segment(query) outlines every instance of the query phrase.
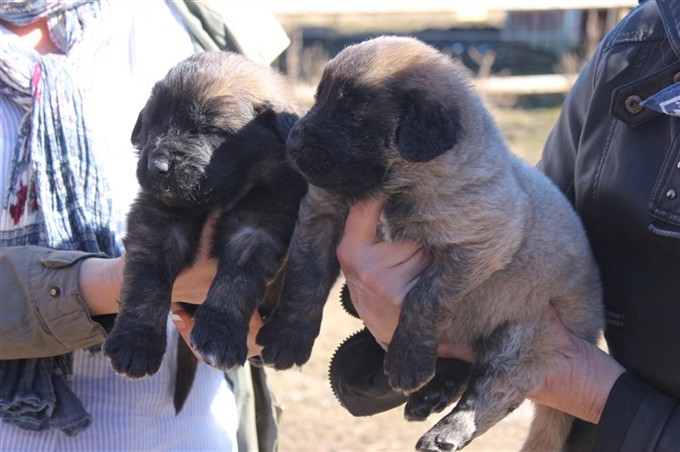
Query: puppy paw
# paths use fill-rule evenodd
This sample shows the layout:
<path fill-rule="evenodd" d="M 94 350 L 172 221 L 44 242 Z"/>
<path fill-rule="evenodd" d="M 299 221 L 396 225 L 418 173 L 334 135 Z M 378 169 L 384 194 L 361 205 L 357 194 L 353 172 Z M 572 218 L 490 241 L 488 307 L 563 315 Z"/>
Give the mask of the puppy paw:
<path fill-rule="evenodd" d="M 385 356 L 384 366 L 384 370 L 388 378 L 388 382 L 393 389 L 409 394 L 417 390 L 427 383 L 435 373 L 436 353 L 430 352 L 429 348 L 422 348 L 418 345 L 414 344 L 405 347 L 394 343 L 393 339 Z"/>
<path fill-rule="evenodd" d="M 406 420 L 413 421 L 421 421 L 426 419 L 433 413 L 439 412 L 455 401 L 455 396 L 456 392 L 455 388 L 437 384 L 434 386 L 432 380 L 420 389 L 411 394 L 404 408 L 404 416 Z"/>
<path fill-rule="evenodd" d="M 247 358 L 248 349 L 247 344 L 248 325 L 239 325 L 222 312 L 207 305 L 201 305 L 193 316 L 194 324 L 190 337 L 191 346 L 207 364 L 225 371 L 244 364 Z"/>
<path fill-rule="evenodd" d="M 166 331 L 154 332 L 152 328 L 145 326 L 141 327 L 125 325 L 117 325 L 102 345 L 102 351 L 109 359 L 112 367 L 116 373 L 132 378 L 139 378 L 154 374 L 159 370 L 166 347 Z"/>
<path fill-rule="evenodd" d="M 471 367 L 469 363 L 453 359 L 438 359 L 436 367 L 436 372 L 433 378 L 423 387 L 410 395 L 404 410 L 404 415 L 407 420 L 412 421 L 421 421 L 426 419 L 430 414 L 440 412 L 457 400 L 466 386 L 469 373 Z"/>
<path fill-rule="evenodd" d="M 416 450 L 420 452 L 448 452 L 460 450 L 468 443 L 453 437 L 437 436 L 433 437 L 427 434 L 420 438 L 416 446 Z"/>
<path fill-rule="evenodd" d="M 263 347 L 261 357 L 265 364 L 273 366 L 276 370 L 282 370 L 290 368 L 294 366 L 301 366 L 309 360 L 316 335 L 311 332 L 306 328 L 280 321 L 276 318 L 274 313 L 262 327 L 257 335 L 256 342 Z"/>
<path fill-rule="evenodd" d="M 473 440 L 476 435 L 476 430 L 473 415 L 465 412 L 455 412 L 446 416 L 441 420 L 429 431 L 422 436 L 417 443 L 416 450 L 423 452 L 431 452 L 454 451 L 462 449 Z"/>

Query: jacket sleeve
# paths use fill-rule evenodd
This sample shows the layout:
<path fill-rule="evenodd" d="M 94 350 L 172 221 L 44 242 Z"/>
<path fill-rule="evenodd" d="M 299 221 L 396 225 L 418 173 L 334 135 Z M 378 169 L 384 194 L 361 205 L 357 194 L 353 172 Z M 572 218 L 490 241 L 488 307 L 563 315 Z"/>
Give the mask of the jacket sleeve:
<path fill-rule="evenodd" d="M 0 247 L 0 280 L 2 284 L 0 326 L 0 356 L 1 360 L 46 357 L 64 354 L 77 349 L 92 347 L 103 342 L 106 336 L 104 328 L 91 318 L 80 296 L 78 288 L 78 272 L 83 259 L 94 257 L 106 257 L 102 254 L 94 254 L 77 251 L 56 251 L 51 249 L 31 246 Z"/>
<path fill-rule="evenodd" d="M 611 391 L 599 424 L 595 443 L 593 450 L 669 451 L 676 450 L 680 444 L 680 401 L 655 389 L 630 373 L 624 373 L 617 381 Z"/>

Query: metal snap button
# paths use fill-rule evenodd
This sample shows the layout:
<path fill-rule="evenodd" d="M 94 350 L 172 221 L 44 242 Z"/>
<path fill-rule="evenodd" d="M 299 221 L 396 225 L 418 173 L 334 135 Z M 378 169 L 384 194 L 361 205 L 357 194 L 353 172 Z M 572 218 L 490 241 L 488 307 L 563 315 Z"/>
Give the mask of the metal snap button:
<path fill-rule="evenodd" d="M 667 199 L 672 200 L 676 198 L 677 196 L 677 191 L 674 189 L 669 189 L 666 193 L 666 197 Z"/>
<path fill-rule="evenodd" d="M 680 72 L 679 72 L 675 74 L 674 73 L 673 79 L 673 83 L 677 83 L 680 82 Z"/>
<path fill-rule="evenodd" d="M 49 289 L 49 295 L 53 298 L 55 298 L 59 296 L 61 292 L 59 287 L 55 286 L 54 286 Z"/>
<path fill-rule="evenodd" d="M 642 108 L 641 104 L 642 98 L 637 95 L 629 95 L 625 100 L 625 107 L 628 112 L 632 114 L 637 114 L 641 112 Z"/>

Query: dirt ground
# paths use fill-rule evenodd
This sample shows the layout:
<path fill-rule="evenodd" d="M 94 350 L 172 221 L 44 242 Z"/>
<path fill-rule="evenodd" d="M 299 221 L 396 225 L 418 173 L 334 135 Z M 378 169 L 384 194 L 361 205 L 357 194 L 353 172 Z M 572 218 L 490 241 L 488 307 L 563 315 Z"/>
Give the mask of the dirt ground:
<path fill-rule="evenodd" d="M 310 361 L 301 368 L 278 372 L 270 370 L 268 374 L 270 383 L 279 404 L 283 410 L 280 426 L 280 451 L 285 452 L 310 451 L 324 452 L 337 451 L 413 451 L 418 438 L 442 416 L 433 416 L 425 422 L 409 422 L 404 420 L 402 407 L 371 417 L 355 418 L 342 408 L 335 398 L 328 382 L 327 373 L 330 360 L 336 348 L 346 337 L 362 328 L 361 322 L 351 317 L 342 310 L 339 300 L 340 281 L 332 293 L 326 306 L 320 335 L 316 342 Z M 493 109 L 493 113 L 507 137 L 513 151 L 532 164 L 536 163 L 551 126 L 557 117 L 558 108 L 533 110 L 511 109 Z M 532 416 L 532 407 L 527 401 L 493 428 L 466 447 L 465 451 L 517 451 L 521 445 Z"/>

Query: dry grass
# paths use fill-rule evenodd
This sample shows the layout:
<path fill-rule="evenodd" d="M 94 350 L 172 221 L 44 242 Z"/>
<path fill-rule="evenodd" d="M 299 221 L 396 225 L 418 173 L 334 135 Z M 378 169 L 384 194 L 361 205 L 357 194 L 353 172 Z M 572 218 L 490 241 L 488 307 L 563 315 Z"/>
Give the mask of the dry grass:
<path fill-rule="evenodd" d="M 411 423 L 404 420 L 401 408 L 367 418 L 355 418 L 343 409 L 335 399 L 327 379 L 327 371 L 330 359 L 337 346 L 349 335 L 362 328 L 361 322 L 347 315 L 339 305 L 339 284 L 331 294 L 326 307 L 320 336 L 317 341 L 310 361 L 300 369 L 277 372 L 269 370 L 269 380 L 276 397 L 282 408 L 280 448 L 281 452 L 314 451 L 412 451 L 418 439 L 440 417 L 434 416 L 426 422 Z M 533 164 L 538 160 L 542 146 L 557 115 L 557 109 L 531 110 L 493 108 L 493 113 L 507 137 L 512 149 L 523 158 Z M 526 403 L 485 434 L 471 443 L 466 449 L 470 451 L 514 451 L 519 449 L 525 435 L 532 413 L 530 404 Z"/>

